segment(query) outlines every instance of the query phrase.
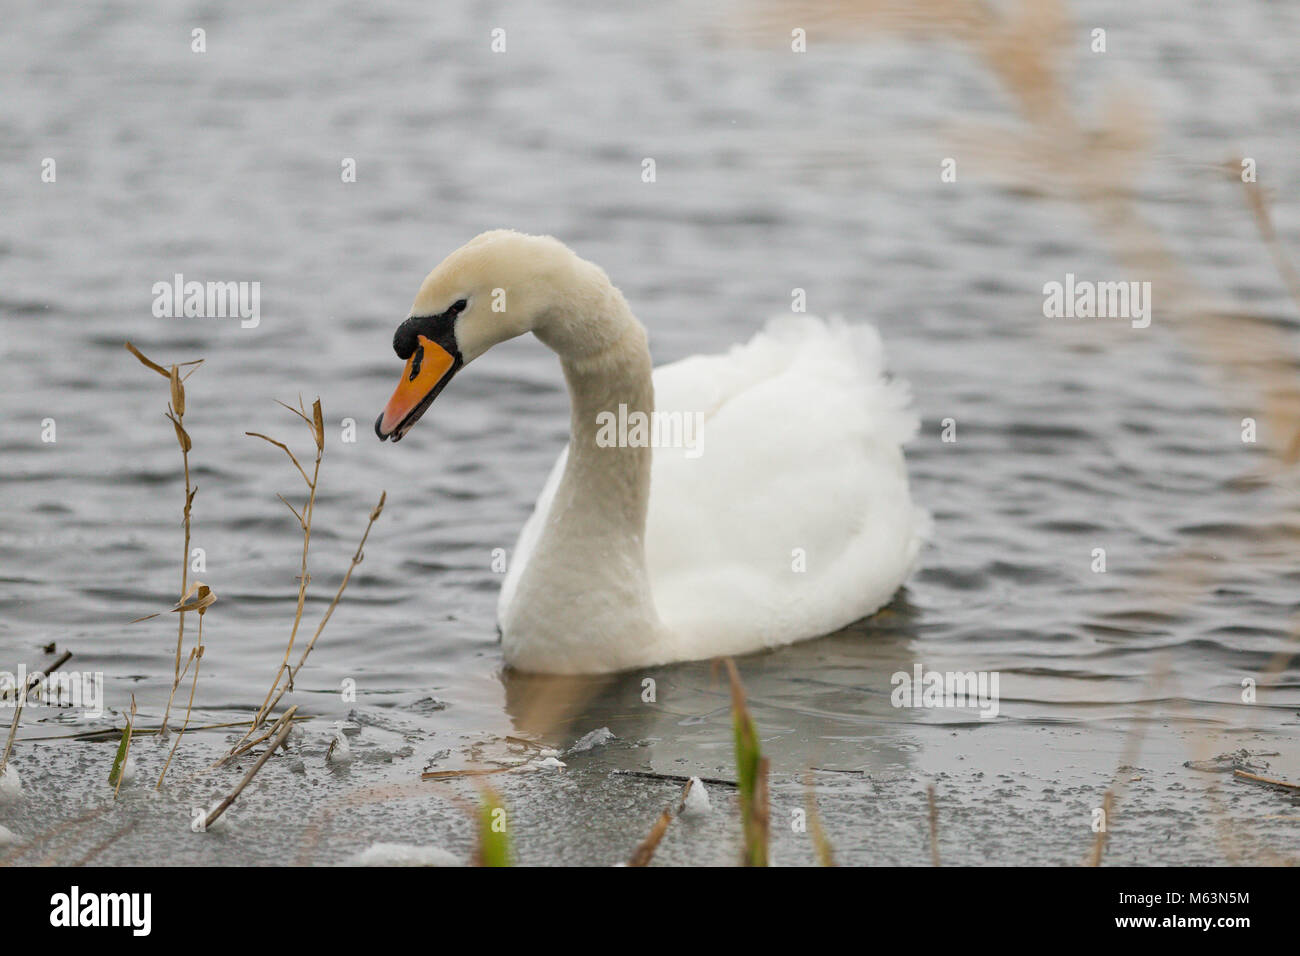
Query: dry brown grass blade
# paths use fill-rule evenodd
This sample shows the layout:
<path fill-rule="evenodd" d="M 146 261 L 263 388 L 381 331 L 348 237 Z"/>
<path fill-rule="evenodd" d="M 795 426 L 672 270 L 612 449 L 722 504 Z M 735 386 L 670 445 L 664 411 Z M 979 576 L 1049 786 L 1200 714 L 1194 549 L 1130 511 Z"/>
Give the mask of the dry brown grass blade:
<path fill-rule="evenodd" d="M 259 438 L 273 445 L 282 449 L 288 456 L 299 472 L 305 483 L 310 487 L 312 483 L 297 458 L 285 443 L 269 437 L 261 433 L 253 432 L 245 432 L 246 436 Z"/>
<path fill-rule="evenodd" d="M 314 430 L 315 438 L 318 450 L 323 450 L 324 446 L 324 431 L 322 407 L 318 397 L 313 404 L 313 415 L 312 422 Z"/>
<path fill-rule="evenodd" d="M 169 370 L 147 358 L 142 352 L 128 341 L 123 344 L 142 364 L 166 378 L 170 378 Z M 199 359 L 177 363 L 177 367 L 200 366 L 205 360 Z M 192 369 L 190 374 L 197 369 Z"/>
<path fill-rule="evenodd" d="M 129 341 L 124 343 L 126 349 L 136 356 L 139 361 L 146 366 L 166 378 L 170 377 L 168 370 L 149 359 Z"/>
<path fill-rule="evenodd" d="M 177 417 L 183 417 L 185 412 L 185 391 L 179 373 L 179 368 L 173 364 L 170 370 L 170 388 L 172 407 Z"/>
<path fill-rule="evenodd" d="M 277 497 L 285 504 L 294 515 L 298 522 L 301 528 L 305 530 L 306 526 L 304 518 L 283 495 L 277 493 Z"/>
<path fill-rule="evenodd" d="M 672 819 L 672 814 L 666 809 L 657 819 L 646 838 L 637 846 L 628 863 L 629 867 L 643 867 L 648 866 Z"/>

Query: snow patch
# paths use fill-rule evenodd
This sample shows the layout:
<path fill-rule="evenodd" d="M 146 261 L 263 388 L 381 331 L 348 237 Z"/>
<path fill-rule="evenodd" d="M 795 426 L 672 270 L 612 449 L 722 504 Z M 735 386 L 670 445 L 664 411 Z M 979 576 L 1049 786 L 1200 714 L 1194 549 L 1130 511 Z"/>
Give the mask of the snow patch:
<path fill-rule="evenodd" d="M 356 856 L 354 863 L 359 866 L 404 866 L 447 867 L 464 866 L 463 862 L 454 854 L 439 847 L 392 843 L 375 843 Z"/>
<path fill-rule="evenodd" d="M 22 796 L 22 784 L 17 768 L 10 762 L 5 767 L 3 774 L 0 774 L 0 803 L 15 801 Z"/>
<path fill-rule="evenodd" d="M 699 817 L 708 815 L 712 809 L 705 786 L 699 777 L 692 777 L 690 781 L 690 787 L 682 804 L 680 815 L 684 817 Z"/>

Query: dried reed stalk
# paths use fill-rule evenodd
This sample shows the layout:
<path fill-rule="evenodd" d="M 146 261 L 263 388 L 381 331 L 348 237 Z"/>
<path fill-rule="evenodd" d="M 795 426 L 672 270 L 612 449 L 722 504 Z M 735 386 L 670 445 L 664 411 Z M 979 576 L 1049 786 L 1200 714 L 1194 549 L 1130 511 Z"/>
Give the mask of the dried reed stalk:
<path fill-rule="evenodd" d="M 295 665 L 287 670 L 287 679 L 282 685 L 280 679 L 285 675 L 290 652 L 302 617 L 305 587 L 301 587 L 294 625 L 284 659 L 266 699 L 241 740 L 213 766 L 218 767 L 250 749 L 257 742 L 250 739 L 287 692 L 293 689 L 295 679 L 302 668 L 347 588 L 354 570 L 364 559 L 364 548 L 373 525 L 382 513 L 386 500 L 386 491 L 382 491 L 380 499 L 370 513 L 367 524 L 356 550 L 335 594 Z M 306 540 L 310 534 L 311 503 L 299 519 L 304 531 L 303 580 L 309 579 L 305 569 L 306 553 Z M 319 423 L 319 399 L 314 406 Z M 318 469 L 322 448 L 318 447 L 317 464 Z M 323 446 L 323 431 L 318 430 L 321 446 Z M 311 495 L 313 501 L 315 493 L 313 482 Z M 273 444 L 282 445 L 269 439 Z M 291 511 L 297 512 L 289 505 Z"/>
<path fill-rule="evenodd" d="M 150 360 L 129 341 L 124 345 L 142 364 L 168 379 L 171 398 L 166 416 L 172 423 L 182 452 L 185 487 L 185 502 L 183 510 L 184 545 L 180 593 L 182 602 L 188 591 L 188 577 L 190 561 L 191 523 L 192 504 L 198 487 L 192 487 L 189 460 L 192 442 L 184 426 L 184 417 L 186 409 L 184 382 L 203 360 L 195 360 L 174 365 L 168 369 Z M 174 680 L 158 733 L 166 735 L 171 704 L 181 681 L 181 664 L 183 649 L 185 617 L 181 614 L 178 619 L 178 635 L 175 655 Z M 182 379 L 179 369 L 192 365 L 196 366 Z"/>
<path fill-rule="evenodd" d="M 1234 769 L 1233 773 L 1235 778 L 1294 791 L 1300 791 L 1300 784 L 1262 776 L 1238 769 Z"/>
<path fill-rule="evenodd" d="M 672 813 L 668 810 L 664 810 L 655 822 L 646 838 L 636 847 L 627 865 L 631 867 L 643 867 L 648 866 L 672 819 Z"/>
<path fill-rule="evenodd" d="M 204 830 L 209 829 L 234 802 L 273 753 L 283 745 L 293 726 L 292 718 L 297 708 L 295 704 L 282 715 L 275 726 L 279 730 L 268 746 L 229 795 L 225 798 L 204 818 Z"/>

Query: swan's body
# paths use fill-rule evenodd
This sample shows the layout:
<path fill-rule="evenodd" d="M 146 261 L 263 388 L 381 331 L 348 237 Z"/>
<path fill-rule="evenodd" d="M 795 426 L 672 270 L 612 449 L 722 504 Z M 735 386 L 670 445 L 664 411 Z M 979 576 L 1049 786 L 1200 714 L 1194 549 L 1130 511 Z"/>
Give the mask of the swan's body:
<path fill-rule="evenodd" d="M 444 306 L 464 303 L 447 324 L 456 362 L 440 381 L 420 384 L 436 393 L 459 366 L 497 342 L 530 329 L 560 356 L 572 402 L 571 436 L 518 539 L 501 592 L 498 613 L 506 662 L 525 671 L 591 673 L 755 651 L 828 633 L 872 613 L 888 602 L 914 566 L 929 518 L 911 503 L 900 445 L 917 427 L 904 384 L 884 381 L 881 343 L 874 329 L 800 316 L 775 321 L 748 343 L 721 355 L 697 356 L 652 371 L 644 330 L 604 273 L 553 239 L 498 232 L 485 234 L 449 257 L 425 282 L 406 328 L 446 337 Z M 657 411 L 684 429 L 687 447 L 646 447 L 632 429 L 625 444 L 610 446 L 610 419 Z M 516 316 L 472 319 L 478 287 L 467 288 L 467 272 L 506 292 Z M 376 430 L 400 438 L 424 408 L 397 402 L 403 385 Z"/>

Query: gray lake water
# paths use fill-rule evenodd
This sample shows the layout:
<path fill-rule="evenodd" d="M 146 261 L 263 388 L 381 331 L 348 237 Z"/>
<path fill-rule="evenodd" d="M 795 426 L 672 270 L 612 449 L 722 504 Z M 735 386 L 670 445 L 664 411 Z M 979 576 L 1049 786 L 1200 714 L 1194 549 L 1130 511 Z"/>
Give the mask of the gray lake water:
<path fill-rule="evenodd" d="M 807 290 L 809 311 L 876 323 L 895 373 L 911 381 L 924 427 L 907 452 L 915 496 L 936 518 L 920 570 L 886 611 L 839 634 L 738 662 L 773 770 L 774 858 L 811 863 L 811 841 L 792 827 L 809 770 L 841 863 L 928 864 L 927 785 L 934 784 L 944 863 L 1080 863 L 1093 842 L 1092 811 L 1125 765 L 1105 859 L 1132 864 L 1253 863 L 1300 852 L 1295 799 L 1188 761 L 1300 779 L 1300 668 L 1263 676 L 1289 641 L 1298 593 L 1296 491 L 1237 481 L 1265 463 L 1262 448 L 1241 443 L 1241 418 L 1261 413 L 1155 311 L 1151 329 L 1043 319 L 1043 283 L 1064 278 L 1131 279 L 1077 205 L 972 174 L 939 182 L 959 125 L 1015 126 L 1007 95 L 962 45 L 813 27 L 806 54 L 789 50 L 797 14 L 556 0 L 538 4 L 4 4 L 0 14 L 0 670 L 35 669 L 70 649 L 69 671 L 102 672 L 108 714 L 29 707 L 13 755 L 25 792 L 0 810 L 17 841 L 0 860 L 112 863 L 349 862 L 375 842 L 436 846 L 470 856 L 472 779 L 420 782 L 420 771 L 538 763 L 512 736 L 561 750 L 601 726 L 616 737 L 549 770 L 497 773 L 520 862 L 609 864 L 625 859 L 681 785 L 615 770 L 733 778 L 727 691 L 702 662 L 592 682 L 573 714 L 538 731 L 526 701 L 550 689 L 501 669 L 492 549 L 509 548 L 567 434 L 567 401 L 555 357 L 530 338 L 498 348 L 459 377 L 404 443 L 379 444 L 369 429 L 401 369 L 389 345 L 422 277 L 447 252 L 488 227 L 552 233 L 606 268 L 648 328 L 657 363 L 727 349 Z M 1109 86 L 1131 91 L 1155 121 L 1138 185 L 1141 209 L 1205 289 L 1275 323 L 1296 346 L 1296 313 L 1239 192 L 1212 167 L 1240 153 L 1256 158 L 1283 242 L 1300 251 L 1299 10 L 1261 0 L 1231 4 L 1075 2 L 1068 89 L 1086 116 Z M 193 726 L 244 720 L 265 696 L 292 623 L 301 536 L 276 494 L 300 500 L 300 481 L 281 452 L 243 432 L 271 433 L 308 455 L 305 430 L 274 401 L 321 398 L 328 433 L 312 542 L 308 626 L 324 611 L 382 488 L 389 499 L 347 593 L 288 698 L 305 714 L 288 755 L 269 762 L 215 833 L 190 833 L 190 810 L 228 791 L 248 765 L 201 773 L 234 738 L 224 729 L 187 735 L 161 793 L 152 790 L 167 748 L 137 740 L 138 772 L 112 803 L 112 743 L 48 738 L 122 725 L 134 694 L 141 726 L 156 725 L 172 681 L 174 619 L 127 623 L 177 599 L 183 486 L 164 382 L 122 349 L 128 338 L 158 362 L 206 361 L 187 383 L 195 532 L 218 602 L 208 614 Z M 1000 674 L 1000 713 L 891 707 L 891 675 L 915 666 Z M 175 276 L 261 283 L 261 320 L 154 318 L 152 286 Z M 714 786 L 712 815 L 670 826 L 658 862 L 732 863 L 739 838 L 733 791 Z M 1176 600 L 1164 597 L 1163 577 L 1188 550 L 1213 556 L 1204 580 Z M 343 770 L 324 761 L 336 721 L 346 722 L 355 759 Z M 1089 52 L 1092 26 L 1108 29 L 1108 53 Z M 493 28 L 506 29 L 506 53 L 491 51 Z M 206 30 L 206 53 L 191 52 L 193 29 Z M 1261 682 L 1255 702 L 1242 701 L 1245 678 Z M 1267 357 L 1295 375 L 1295 352 Z"/>

